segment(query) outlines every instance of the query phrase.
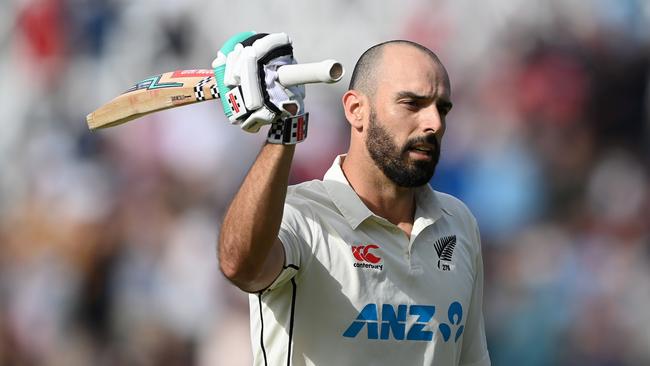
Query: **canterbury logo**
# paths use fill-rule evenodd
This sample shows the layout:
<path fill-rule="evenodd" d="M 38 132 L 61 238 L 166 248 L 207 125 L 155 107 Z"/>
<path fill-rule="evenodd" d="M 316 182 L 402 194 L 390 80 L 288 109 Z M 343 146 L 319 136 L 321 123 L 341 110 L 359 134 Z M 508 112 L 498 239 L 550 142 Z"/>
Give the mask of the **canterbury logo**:
<path fill-rule="evenodd" d="M 454 269 L 452 262 L 451 264 L 454 249 L 456 245 L 457 240 L 455 234 L 450 236 L 446 236 L 439 239 L 434 243 L 434 246 L 439 259 L 437 265 L 438 269 L 445 271 L 450 271 Z"/>
<path fill-rule="evenodd" d="M 365 262 L 373 264 L 378 264 L 381 260 L 381 258 L 373 254 L 371 250 L 380 248 L 378 245 L 372 244 L 367 244 L 369 245 L 351 246 L 352 252 L 355 259 L 360 262 Z"/>

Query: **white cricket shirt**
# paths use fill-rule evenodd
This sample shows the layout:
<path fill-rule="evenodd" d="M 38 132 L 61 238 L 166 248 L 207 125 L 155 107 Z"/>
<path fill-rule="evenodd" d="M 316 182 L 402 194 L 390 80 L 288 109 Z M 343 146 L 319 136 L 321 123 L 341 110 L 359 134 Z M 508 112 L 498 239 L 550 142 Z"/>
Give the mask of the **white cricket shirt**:
<path fill-rule="evenodd" d="M 289 187 L 279 237 L 284 246 L 286 257 L 285 268 L 276 281 L 263 293 L 250 295 L 251 335 L 255 365 L 315 365 L 319 366 L 374 365 L 451 365 L 479 366 L 490 365 L 486 342 L 482 309 L 483 271 L 479 236 L 476 221 L 464 204 L 451 196 L 433 191 L 428 184 L 417 190 L 415 219 L 410 239 L 396 226 L 371 212 L 363 203 L 348 183 L 340 166 L 343 155 L 337 158 L 322 181 L 315 180 Z"/>

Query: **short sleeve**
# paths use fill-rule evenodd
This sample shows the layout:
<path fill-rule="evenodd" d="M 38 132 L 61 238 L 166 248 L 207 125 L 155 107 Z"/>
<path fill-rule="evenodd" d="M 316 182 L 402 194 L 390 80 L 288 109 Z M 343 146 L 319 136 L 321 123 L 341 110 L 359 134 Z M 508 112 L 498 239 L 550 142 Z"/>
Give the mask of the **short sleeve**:
<path fill-rule="evenodd" d="M 483 283 L 484 275 L 480 241 L 480 235 L 474 219 L 475 234 L 475 238 L 478 248 L 475 258 L 475 264 L 476 268 L 472 296 L 468 313 L 468 318 L 463 338 L 463 342 L 460 359 L 460 366 L 490 366 L 491 364 L 487 347 L 483 311 Z"/>
<path fill-rule="evenodd" d="M 312 236 L 312 231 L 310 223 L 314 221 L 309 216 L 309 210 L 305 207 L 298 208 L 298 205 L 292 204 L 288 200 L 285 204 L 281 226 L 278 234 L 278 238 L 282 243 L 285 255 L 285 260 L 282 271 L 273 283 L 266 289 L 269 291 L 279 287 L 286 283 L 292 278 L 297 275 L 304 263 L 308 262 L 312 254 L 312 250 L 310 245 Z"/>

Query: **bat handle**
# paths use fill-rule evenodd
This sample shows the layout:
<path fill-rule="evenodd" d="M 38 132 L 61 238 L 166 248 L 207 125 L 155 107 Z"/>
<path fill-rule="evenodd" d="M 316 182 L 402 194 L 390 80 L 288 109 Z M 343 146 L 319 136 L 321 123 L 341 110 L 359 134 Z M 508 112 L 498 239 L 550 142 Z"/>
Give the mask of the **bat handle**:
<path fill-rule="evenodd" d="M 230 118 L 233 113 L 226 97 L 226 94 L 229 90 L 224 81 L 225 72 L 227 55 L 234 50 L 235 46 L 255 34 L 254 32 L 241 32 L 232 37 L 223 45 L 218 54 L 217 59 L 214 60 L 212 65 L 214 72 L 218 91 L 221 97 L 221 102 L 226 116 Z"/>
<path fill-rule="evenodd" d="M 320 62 L 297 64 L 281 66 L 278 70 L 278 79 L 281 84 L 286 87 L 290 86 L 321 82 L 328 83 L 334 83 L 341 79 L 345 72 L 342 64 L 333 59 L 329 59 Z"/>

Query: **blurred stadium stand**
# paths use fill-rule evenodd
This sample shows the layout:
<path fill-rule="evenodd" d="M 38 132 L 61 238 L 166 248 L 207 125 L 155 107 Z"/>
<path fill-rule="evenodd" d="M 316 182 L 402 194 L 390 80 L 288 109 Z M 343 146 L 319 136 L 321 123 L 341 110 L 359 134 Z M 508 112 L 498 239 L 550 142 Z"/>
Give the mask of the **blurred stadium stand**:
<path fill-rule="evenodd" d="M 293 38 L 298 61 L 338 58 L 349 72 L 339 85 L 309 85 L 306 103 L 312 117 L 310 138 L 298 147 L 291 180 L 295 182 L 321 177 L 335 155 L 347 149 L 348 128 L 338 102 L 357 58 L 368 46 L 387 39 L 408 38 L 436 50 L 451 74 L 454 108 L 449 118 L 441 161 L 431 185 L 462 198 L 477 216 L 482 232 L 486 274 L 485 306 L 489 348 L 494 365 L 608 365 L 650 366 L 650 161 L 650 2 L 643 0 L 574 0 L 396 1 L 379 4 L 373 0 L 302 2 L 228 2 L 91 0 L 4 0 L 0 5 L 0 313 L 0 365 L 250 365 L 247 297 L 226 282 L 217 270 L 215 244 L 222 214 L 258 151 L 263 136 L 245 134 L 227 123 L 218 104 L 208 103 L 166 111 L 114 129 L 88 132 L 84 116 L 140 79 L 168 70 L 208 67 L 221 43 L 238 30 L 285 31 Z"/>

